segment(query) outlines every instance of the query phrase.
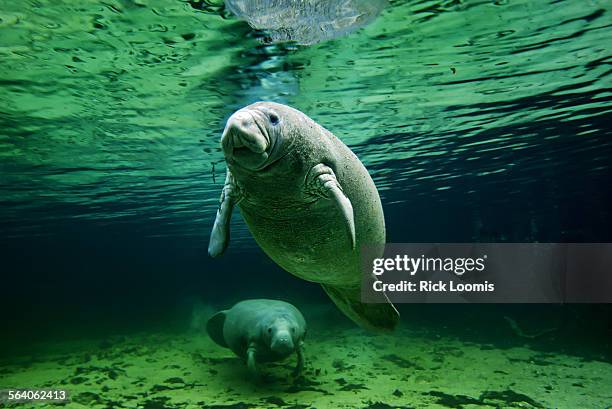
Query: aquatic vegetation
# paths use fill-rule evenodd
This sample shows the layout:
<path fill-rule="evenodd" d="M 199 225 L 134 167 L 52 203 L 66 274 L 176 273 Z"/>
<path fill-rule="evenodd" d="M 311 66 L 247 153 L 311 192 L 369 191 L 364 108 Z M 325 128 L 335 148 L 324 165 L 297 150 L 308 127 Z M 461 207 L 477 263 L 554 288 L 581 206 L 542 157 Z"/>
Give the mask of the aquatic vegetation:
<path fill-rule="evenodd" d="M 527 347 L 497 348 L 482 349 L 479 345 L 444 336 L 437 338 L 433 332 L 402 328 L 393 336 L 368 336 L 353 329 L 340 330 L 326 329 L 312 334 L 308 342 L 307 364 L 304 376 L 294 379 L 286 376 L 294 363 L 266 364 L 264 383 L 253 383 L 243 362 L 202 335 L 151 333 L 127 336 L 112 342 L 114 353 L 108 354 L 108 348 L 98 348 L 95 340 L 72 346 L 69 354 L 58 354 L 52 351 L 39 355 L 27 366 L 17 362 L 3 360 L 0 381 L 4 384 L 18 384 L 37 376 L 44 376 L 48 387 L 70 387 L 74 407 L 134 407 L 178 409 L 194 405 L 199 408 L 313 408 L 348 407 L 360 409 L 389 409 L 422 407 L 464 409 L 472 407 L 492 407 L 537 409 L 555 407 L 604 407 L 611 397 L 607 387 L 612 379 L 609 363 L 558 353 L 547 354 L 551 365 L 541 366 L 532 363 L 542 353 Z M 438 349 L 445 359 L 443 365 L 432 349 Z M 110 375 L 115 367 L 125 368 L 116 377 Z M 75 384 L 69 381 L 76 375 L 86 380 Z M 403 360 L 416 360 L 420 364 L 404 366 Z M 79 364 L 88 354 L 93 364 Z M 147 348 L 146 354 L 127 352 Z M 388 358 L 398 362 L 401 366 L 389 365 Z M 462 351 L 462 355 L 450 354 L 443 351 Z M 396 342 L 399 337 L 410 342 Z"/>

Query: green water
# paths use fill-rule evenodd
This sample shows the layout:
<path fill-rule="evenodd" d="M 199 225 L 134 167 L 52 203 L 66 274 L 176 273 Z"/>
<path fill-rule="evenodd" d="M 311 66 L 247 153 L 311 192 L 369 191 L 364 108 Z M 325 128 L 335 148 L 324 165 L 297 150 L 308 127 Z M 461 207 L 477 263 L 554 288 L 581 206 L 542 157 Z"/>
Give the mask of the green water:
<path fill-rule="evenodd" d="M 223 171 L 222 156 L 218 143 L 225 119 L 236 109 L 254 100 L 269 99 L 294 105 L 331 130 L 356 151 L 376 181 L 384 203 L 406 202 L 411 195 L 426 194 L 438 202 L 447 189 L 455 189 L 468 176 L 474 185 L 464 189 L 467 197 L 505 177 L 515 181 L 513 171 L 541 173 L 543 157 L 531 154 L 542 150 L 555 166 L 579 167 L 583 177 L 603 178 L 609 170 L 610 139 L 601 137 L 609 111 L 610 13 L 607 1 L 457 1 L 453 2 L 393 1 L 371 25 L 351 35 L 308 47 L 262 44 L 243 21 L 195 9 L 182 1 L 123 1 L 49 1 L 1 2 L 0 41 L 1 106 L 0 156 L 3 179 L 0 191 L 13 235 L 42 234 L 40 226 L 74 217 L 108 224 L 141 214 L 165 228 L 162 234 L 203 237 L 210 215 L 215 209 Z M 248 235 L 242 223 L 234 225 L 237 246 Z M 71 206 L 70 215 L 43 211 L 49 206 Z M 24 208 L 36 212 L 34 220 L 15 222 Z M 588 160 L 577 164 L 572 154 L 588 154 Z M 211 164 L 218 162 L 214 184 Z M 443 162 L 433 170 L 429 164 Z M 561 134 L 572 127 L 571 135 Z"/>
<path fill-rule="evenodd" d="M 224 258 L 212 261 L 205 253 L 225 173 L 219 141 L 226 119 L 239 108 L 257 100 L 272 100 L 296 107 L 333 132 L 357 154 L 375 180 L 384 207 L 388 242 L 608 242 L 612 239 L 611 188 L 611 2 L 590 0 L 545 1 L 505 0 L 392 1 L 372 23 L 348 35 L 308 46 L 269 42 L 270 35 L 234 18 L 219 1 L 142 0 L 0 1 L 0 286 L 0 387 L 67 387 L 74 397 L 68 408 L 210 409 L 289 408 L 605 408 L 611 406 L 610 306 L 399 305 L 403 320 L 395 334 L 377 335 L 359 330 L 336 310 L 319 286 L 289 276 L 263 254 L 237 214 L 232 221 L 232 242 Z M 251 382 L 244 363 L 206 337 L 202 318 L 243 298 L 282 298 L 300 307 L 309 325 L 304 379 L 288 377 L 293 361 L 267 367 L 264 385 Z M 57 406 L 13 404 L 16 408 Z"/>

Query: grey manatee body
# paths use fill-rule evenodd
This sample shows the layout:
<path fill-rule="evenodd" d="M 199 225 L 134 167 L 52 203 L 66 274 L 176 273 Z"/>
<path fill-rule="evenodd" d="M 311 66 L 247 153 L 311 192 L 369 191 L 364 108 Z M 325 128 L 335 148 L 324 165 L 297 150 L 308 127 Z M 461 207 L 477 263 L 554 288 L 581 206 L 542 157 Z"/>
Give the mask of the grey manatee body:
<path fill-rule="evenodd" d="M 262 362 L 270 362 L 282 360 L 294 353 L 298 356 L 297 372 L 301 371 L 304 365 L 303 348 L 303 342 L 306 332 L 306 323 L 300 311 L 292 305 L 282 301 L 265 299 L 243 300 L 227 310 L 221 311 L 211 317 L 207 324 L 207 331 L 209 335 L 217 344 L 230 349 L 238 356 L 244 359 L 252 372 L 256 372 L 256 364 Z"/>
<path fill-rule="evenodd" d="M 350 149 L 330 132 L 299 111 L 285 105 L 259 101 L 236 112 L 228 120 L 222 139 L 222 144 L 228 167 L 228 172 L 209 246 L 209 253 L 215 257 L 223 252 L 229 240 L 229 222 L 232 206 L 236 203 L 251 233 L 264 252 L 285 270 L 303 279 L 321 284 L 329 296 L 347 316 L 365 328 L 388 330 L 393 329 L 399 320 L 399 314 L 383 293 L 379 304 L 363 304 L 360 299 L 361 271 L 360 249 L 362 245 L 382 246 L 385 242 L 384 216 L 377 189 L 364 166 Z"/>

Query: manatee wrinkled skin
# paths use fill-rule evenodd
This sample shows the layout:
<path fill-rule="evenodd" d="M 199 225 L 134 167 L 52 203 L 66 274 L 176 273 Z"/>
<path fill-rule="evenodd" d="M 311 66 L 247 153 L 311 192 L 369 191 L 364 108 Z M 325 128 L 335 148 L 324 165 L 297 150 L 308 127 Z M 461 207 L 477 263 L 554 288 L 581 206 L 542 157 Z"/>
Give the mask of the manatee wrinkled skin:
<path fill-rule="evenodd" d="M 365 167 L 348 147 L 332 134 L 301 112 L 285 105 L 269 102 L 258 102 L 236 111 L 228 120 L 221 141 L 227 164 L 227 174 L 209 244 L 209 254 L 214 257 L 223 253 L 229 242 L 229 227 L 233 205 L 237 204 L 250 232 L 264 252 L 280 266 L 297 277 L 320 284 L 342 312 L 365 329 L 392 330 L 399 320 L 399 313 L 381 292 L 379 303 L 365 304 L 361 302 L 361 271 L 360 248 L 365 245 L 382 248 L 385 242 L 385 229 L 383 211 L 377 190 Z"/>
<path fill-rule="evenodd" d="M 207 331 L 209 335 L 217 344 L 230 349 L 238 356 L 247 362 L 249 369 L 253 375 L 257 375 L 257 363 L 264 362 L 271 362 L 283 360 L 295 352 L 299 360 L 294 373 L 299 374 L 304 366 L 303 342 L 306 332 L 306 323 L 300 311 L 292 305 L 282 301 L 265 299 L 243 300 L 227 310 L 221 311 L 210 318 L 207 324 Z"/>
<path fill-rule="evenodd" d="M 372 22 L 387 4 L 387 0 L 346 0 L 340 1 L 318 0 L 304 0 L 300 1 L 288 0 L 225 0 L 225 5 L 234 15 L 246 21 L 253 29 L 265 30 L 272 42 L 292 41 L 302 45 L 309 45 L 322 41 L 345 35 Z"/>

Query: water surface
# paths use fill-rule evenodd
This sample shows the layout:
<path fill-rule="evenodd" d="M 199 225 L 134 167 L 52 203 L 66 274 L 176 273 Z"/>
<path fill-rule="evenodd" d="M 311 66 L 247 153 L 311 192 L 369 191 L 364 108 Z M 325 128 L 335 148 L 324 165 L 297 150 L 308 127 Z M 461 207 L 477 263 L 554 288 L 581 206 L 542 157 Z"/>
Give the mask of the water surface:
<path fill-rule="evenodd" d="M 103 2 L 39 1 L 2 3 L 0 7 L 0 103 L 1 209 L 7 237 L 53 234 L 57 226 L 84 221 L 103 226 L 137 220 L 149 236 L 189 237 L 205 245 L 224 174 L 219 139 L 226 118 L 238 107 L 265 98 L 296 106 L 332 131 L 354 150 L 369 169 L 380 190 L 392 226 L 394 212 L 423 213 L 435 225 L 437 205 L 452 212 L 457 205 L 470 214 L 470 231 L 452 235 L 467 240 L 482 233 L 480 225 L 492 226 L 499 213 L 491 207 L 516 208 L 520 234 L 498 225 L 491 234 L 497 238 L 574 240 L 610 238 L 600 227 L 610 225 L 607 188 L 610 172 L 610 10 L 607 1 L 393 1 L 373 23 L 351 35 L 308 47 L 262 44 L 265 33 L 254 33 L 249 26 L 216 7 L 197 2 L 119 0 Z M 393 241 L 461 239 L 422 232 L 403 233 L 390 227 Z M 235 217 L 232 247 L 254 246 L 242 222 Z M 576 227 L 563 218 L 576 207 L 589 212 Z"/>

